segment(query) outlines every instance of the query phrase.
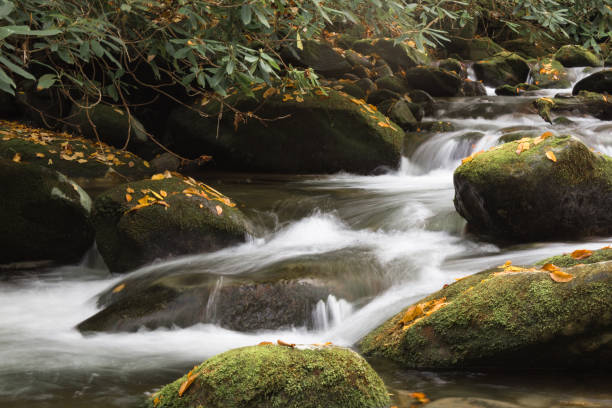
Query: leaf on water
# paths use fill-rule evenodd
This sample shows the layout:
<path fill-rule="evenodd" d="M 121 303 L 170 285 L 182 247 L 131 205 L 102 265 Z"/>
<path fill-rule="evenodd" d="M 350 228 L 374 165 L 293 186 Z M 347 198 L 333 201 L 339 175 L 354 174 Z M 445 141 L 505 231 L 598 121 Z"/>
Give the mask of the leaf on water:
<path fill-rule="evenodd" d="M 294 348 L 296 345 L 292 343 L 287 343 L 279 339 L 277 342 L 278 345 L 287 347 Z"/>
<path fill-rule="evenodd" d="M 215 207 L 218 215 L 221 215 L 223 211 L 222 207 L 218 205 Z"/>
<path fill-rule="evenodd" d="M 12 161 L 16 162 L 20 162 L 21 160 L 21 154 L 19 153 L 17 153 L 13 156 Z"/>
<path fill-rule="evenodd" d="M 592 255 L 592 251 L 583 249 L 579 250 L 576 250 L 571 253 L 571 257 L 574 259 L 578 260 L 585 259 L 591 256 Z"/>
<path fill-rule="evenodd" d="M 181 385 L 178 392 L 179 397 L 181 397 L 185 392 L 192 384 L 199 375 L 199 373 L 195 373 L 197 374 L 192 374 L 188 375 L 188 377 Z"/>
<path fill-rule="evenodd" d="M 550 160 L 554 162 L 558 162 L 557 161 L 556 157 L 552 151 L 547 151 L 546 153 L 546 157 Z"/>
<path fill-rule="evenodd" d="M 574 277 L 573 275 L 564 272 L 560 270 L 556 270 L 549 273 L 550 276 L 553 281 L 563 283 L 571 281 Z"/>
<path fill-rule="evenodd" d="M 125 194 L 126 201 L 129 202 L 132 200 L 132 196 L 129 194 Z"/>
<path fill-rule="evenodd" d="M 135 192 L 133 188 L 129 187 L 127 187 L 126 190 L 127 193 L 133 194 Z"/>
<path fill-rule="evenodd" d="M 520 142 L 518 146 L 516 152 L 517 155 L 519 155 L 524 151 L 531 149 L 529 148 L 531 147 L 529 142 Z"/>
<path fill-rule="evenodd" d="M 117 293 L 121 291 L 125 288 L 126 285 L 123 283 L 115 287 L 112 291 L 112 293 Z"/>

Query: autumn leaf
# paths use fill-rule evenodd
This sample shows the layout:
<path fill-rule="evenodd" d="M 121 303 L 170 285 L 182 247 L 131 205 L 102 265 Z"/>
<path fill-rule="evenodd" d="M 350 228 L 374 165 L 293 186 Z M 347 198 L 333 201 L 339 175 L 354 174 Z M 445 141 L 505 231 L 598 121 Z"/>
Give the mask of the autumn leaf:
<path fill-rule="evenodd" d="M 132 200 L 132 196 L 129 194 L 125 194 L 126 201 L 129 202 Z"/>
<path fill-rule="evenodd" d="M 133 161 L 129 161 L 128 163 L 128 167 L 132 168 L 135 165 Z"/>
<path fill-rule="evenodd" d="M 194 374 L 188 375 L 188 377 L 181 385 L 178 392 L 179 397 L 181 397 L 185 392 L 192 384 L 199 375 L 199 373 Z"/>
<path fill-rule="evenodd" d="M 127 187 L 126 190 L 126 192 L 132 194 L 134 193 L 134 189 L 130 187 Z"/>
<path fill-rule="evenodd" d="M 276 88 L 272 87 L 269 87 L 263 94 L 263 98 L 266 99 L 271 96 L 272 96 L 278 92 Z"/>
<path fill-rule="evenodd" d="M 273 343 L 268 341 L 265 341 L 261 342 L 257 345 L 260 346 L 269 345 L 273 345 Z"/>
<path fill-rule="evenodd" d="M 44 153 L 39 153 L 41 152 L 37 153 L 36 152 L 36 157 L 43 158 L 45 157 Z"/>
<path fill-rule="evenodd" d="M 546 157 L 550 160 L 554 162 L 558 162 L 557 161 L 556 157 L 552 151 L 547 151 L 546 153 Z"/>
<path fill-rule="evenodd" d="M 278 345 L 287 347 L 294 348 L 296 345 L 292 343 L 287 343 L 279 339 L 277 342 Z"/>
<path fill-rule="evenodd" d="M 554 271 L 550 272 L 550 276 L 553 281 L 563 283 L 571 281 L 574 277 L 573 275 L 564 272 L 559 269 Z"/>
<path fill-rule="evenodd" d="M 292 95 L 290 94 L 285 94 L 283 97 L 283 102 L 288 102 L 286 101 L 292 100 L 294 99 Z"/>
<path fill-rule="evenodd" d="M 123 283 L 119 285 L 112 290 L 112 293 L 117 293 L 121 291 L 125 288 L 126 285 Z"/>
<path fill-rule="evenodd" d="M 218 215 L 221 215 L 223 211 L 222 207 L 218 205 L 215 208 L 217 212 Z"/>
<path fill-rule="evenodd" d="M 530 143 L 528 142 L 520 142 L 518 146 L 516 152 L 517 155 L 520 155 L 522 152 L 530 149 Z"/>
<path fill-rule="evenodd" d="M 157 173 L 159 174 L 154 174 L 151 178 L 151 180 L 161 180 L 165 178 L 163 174 L 161 173 Z"/>
<path fill-rule="evenodd" d="M 168 193 L 164 190 L 160 190 L 160 195 L 164 198 L 166 198 L 168 195 Z"/>
<path fill-rule="evenodd" d="M 143 161 L 143 165 L 148 168 L 150 167 L 150 165 L 148 161 Z"/>
<path fill-rule="evenodd" d="M 430 401 L 426 396 L 424 393 L 419 392 L 415 392 L 410 394 L 411 397 L 418 400 L 421 404 L 426 404 L 430 402 Z"/>
<path fill-rule="evenodd" d="M 20 162 L 21 160 L 21 155 L 20 153 L 16 153 L 13 157 L 12 161 L 16 162 Z"/>
<path fill-rule="evenodd" d="M 560 269 L 559 267 L 555 265 L 550 263 L 545 263 L 541 268 L 541 270 L 549 272 L 553 272 L 560 271 Z"/>
<path fill-rule="evenodd" d="M 578 260 L 585 259 L 591 256 L 592 255 L 592 251 L 583 249 L 579 250 L 576 250 L 571 253 L 571 257 L 574 259 Z"/>

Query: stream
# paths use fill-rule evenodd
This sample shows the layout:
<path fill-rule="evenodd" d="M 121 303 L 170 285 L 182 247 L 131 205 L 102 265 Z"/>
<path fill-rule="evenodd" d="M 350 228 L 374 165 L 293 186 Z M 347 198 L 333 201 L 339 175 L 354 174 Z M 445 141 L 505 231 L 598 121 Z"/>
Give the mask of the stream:
<path fill-rule="evenodd" d="M 360 338 L 406 306 L 461 277 L 510 261 L 516 264 L 525 264 L 579 248 L 596 249 L 612 243 L 612 236 L 576 242 L 533 243 L 502 248 L 463 235 L 464 222 L 454 209 L 452 175 L 462 157 L 497 144 L 500 136 L 518 131 L 536 136 L 549 130 L 557 134 L 574 134 L 596 150 L 612 155 L 611 123 L 591 118 L 571 117 L 571 125 L 549 125 L 528 108 L 536 96 L 549 95 L 568 90 L 549 90 L 518 97 L 487 96 L 439 99 L 434 119 L 453 123 L 454 131 L 433 134 L 408 158 L 403 158 L 399 169 L 374 176 L 339 174 L 325 176 L 207 173 L 198 177 L 238 202 L 255 225 L 256 236 L 245 243 L 209 254 L 199 254 L 150 265 L 133 272 L 130 276 L 197 271 L 223 276 L 259 274 L 282 262 L 324 259 L 333 264 L 334 284 L 341 286 L 347 298 L 330 296 L 313 310 L 313 328 L 299 322 L 284 330 L 241 333 L 208 323 L 190 327 L 83 336 L 73 327 L 96 312 L 96 295 L 126 277 L 110 275 L 94 248 L 79 264 L 42 271 L 22 272 L 0 278 L 0 407 L 28 408 L 51 407 L 135 407 L 148 394 L 187 372 L 193 365 L 229 349 L 278 339 L 300 344 L 330 341 L 338 345 L 354 347 Z M 429 372 L 405 370 L 386 361 L 371 360 L 372 365 L 383 377 L 398 407 L 409 408 L 409 392 L 425 392 L 431 400 L 449 396 L 473 396 L 515 403 L 525 407 L 577 406 L 612 407 L 612 377 L 586 373 L 526 373 Z M 582 71 L 574 68 L 575 79 L 580 79 Z"/>

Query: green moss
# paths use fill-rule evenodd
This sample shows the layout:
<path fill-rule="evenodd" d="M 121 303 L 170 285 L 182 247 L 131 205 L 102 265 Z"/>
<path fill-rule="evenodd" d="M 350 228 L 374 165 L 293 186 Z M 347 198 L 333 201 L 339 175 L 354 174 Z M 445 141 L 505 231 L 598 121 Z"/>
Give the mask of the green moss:
<path fill-rule="evenodd" d="M 569 267 L 574 266 L 580 264 L 590 264 L 612 260 L 612 249 L 607 248 L 603 248 L 598 250 L 593 251 L 592 255 L 586 258 L 582 259 L 575 259 L 569 254 L 565 254 L 551 257 L 540 261 L 535 264 L 537 265 L 543 265 L 547 263 L 551 263 L 557 266 L 562 267 Z"/>
<path fill-rule="evenodd" d="M 389 398 L 383 383 L 366 361 L 351 350 L 334 347 L 320 347 L 309 349 L 295 349 L 278 346 L 269 345 L 236 349 L 213 357 L 194 369 L 192 374 L 198 374 L 197 378 L 182 397 L 177 396 L 180 385 L 188 379 L 187 375 L 168 385 L 149 399 L 147 407 L 164 408 L 186 408 L 202 406 L 209 408 L 234 407 L 256 408 L 260 407 L 297 408 L 325 407 L 334 408 L 352 408 L 383 407 L 388 405 Z"/>
<path fill-rule="evenodd" d="M 554 57 L 558 61 L 566 67 L 577 67 L 586 66 L 597 67 L 603 65 L 602 61 L 594 54 L 581 46 L 575 45 L 565 45 L 558 50 Z"/>

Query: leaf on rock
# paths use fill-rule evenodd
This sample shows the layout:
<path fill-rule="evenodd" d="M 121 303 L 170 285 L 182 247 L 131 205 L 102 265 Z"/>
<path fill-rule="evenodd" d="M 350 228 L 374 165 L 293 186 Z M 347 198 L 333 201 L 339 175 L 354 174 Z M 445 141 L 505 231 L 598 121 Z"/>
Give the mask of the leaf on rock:
<path fill-rule="evenodd" d="M 293 348 L 297 345 L 292 343 L 287 343 L 279 339 L 278 341 L 277 339 L 277 344 L 281 346 L 283 346 Z"/>
<path fill-rule="evenodd" d="M 160 190 L 160 195 L 164 198 L 166 198 L 168 195 L 168 193 L 164 190 Z"/>
<path fill-rule="evenodd" d="M 133 188 L 129 187 L 127 187 L 126 190 L 127 193 L 133 194 L 135 192 Z"/>
<path fill-rule="evenodd" d="M 592 255 L 592 251 L 583 249 L 579 250 L 576 250 L 571 253 L 571 257 L 574 259 L 578 260 L 585 259 L 591 256 Z"/>
<path fill-rule="evenodd" d="M 154 174 L 151 178 L 151 180 L 157 181 L 155 180 L 161 180 L 165 178 L 164 175 L 165 174 L 159 173 L 158 174 Z"/>
<path fill-rule="evenodd" d="M 117 293 L 121 291 L 125 288 L 126 285 L 123 283 L 115 287 L 112 291 L 112 293 Z"/>
<path fill-rule="evenodd" d="M 446 300 L 446 296 L 441 298 L 432 300 L 415 305 L 411 306 L 406 312 L 402 318 L 399 323 L 403 326 L 403 330 L 406 330 L 415 323 L 422 318 L 430 315 L 434 313 L 438 310 L 447 305 Z"/>
<path fill-rule="evenodd" d="M 518 146 L 516 152 L 517 155 L 519 155 L 524 151 L 526 151 L 530 149 L 530 147 L 531 147 L 529 142 L 520 142 Z"/>
<path fill-rule="evenodd" d="M 552 151 L 547 151 L 546 153 L 546 157 L 550 160 L 554 162 L 558 162 L 557 161 L 556 157 Z"/>
<path fill-rule="evenodd" d="M 15 162 L 20 162 L 21 160 L 21 154 L 19 153 L 17 153 L 13 156 L 12 161 Z"/>
<path fill-rule="evenodd" d="M 481 151 L 475 152 L 469 156 L 462 159 L 462 164 L 464 164 L 472 160 L 473 158 L 482 153 L 484 153 L 484 150 L 479 150 Z"/>
<path fill-rule="evenodd" d="M 263 98 L 266 99 L 271 96 L 272 96 L 278 92 L 276 88 L 272 87 L 269 87 L 263 94 Z"/>
<path fill-rule="evenodd" d="M 265 341 L 261 342 L 257 345 L 260 346 L 269 345 L 273 345 L 273 343 L 268 341 Z"/>
<path fill-rule="evenodd" d="M 560 271 L 560 269 L 559 267 L 555 265 L 550 263 L 545 263 L 540 269 L 549 272 L 553 272 Z"/>
<path fill-rule="evenodd" d="M 221 215 L 223 211 L 222 207 L 218 205 L 215 208 L 218 215 Z"/>
<path fill-rule="evenodd" d="M 426 397 L 425 393 L 417 392 L 415 392 L 410 394 L 411 397 L 418 400 L 421 404 L 426 404 L 430 402 L 430 400 Z"/>
<path fill-rule="evenodd" d="M 190 373 L 187 379 L 182 383 L 179 389 L 178 394 L 180 398 L 192 384 L 199 375 L 199 373 L 193 374 Z"/>
<path fill-rule="evenodd" d="M 125 194 L 126 201 L 129 202 L 132 200 L 132 196 L 129 194 Z"/>
<path fill-rule="evenodd" d="M 36 152 L 36 157 L 43 158 L 45 157 L 44 153 L 39 153 L 41 152 L 37 153 Z"/>
<path fill-rule="evenodd" d="M 552 280 L 556 282 L 561 282 L 563 283 L 571 281 L 574 277 L 573 275 L 567 273 L 560 270 L 555 270 L 549 274 Z"/>

